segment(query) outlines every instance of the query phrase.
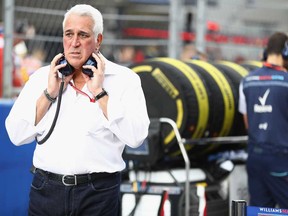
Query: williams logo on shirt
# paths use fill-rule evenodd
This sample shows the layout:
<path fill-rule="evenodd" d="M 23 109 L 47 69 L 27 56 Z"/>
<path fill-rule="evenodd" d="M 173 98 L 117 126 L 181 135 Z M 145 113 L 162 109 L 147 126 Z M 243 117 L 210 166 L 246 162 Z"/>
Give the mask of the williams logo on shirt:
<path fill-rule="evenodd" d="M 266 101 L 270 92 L 270 88 L 269 90 L 268 88 L 262 97 L 258 97 L 258 99 L 260 103 L 260 106 L 259 104 L 255 104 L 254 107 L 254 112 L 259 113 L 272 112 L 272 106 L 270 105 L 266 105 Z"/>

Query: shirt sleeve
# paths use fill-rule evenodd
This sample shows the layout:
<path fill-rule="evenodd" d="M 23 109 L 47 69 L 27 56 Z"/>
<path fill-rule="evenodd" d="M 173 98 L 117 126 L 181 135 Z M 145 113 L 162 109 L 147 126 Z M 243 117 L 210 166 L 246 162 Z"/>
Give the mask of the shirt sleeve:
<path fill-rule="evenodd" d="M 242 81 L 239 86 L 239 102 L 238 109 L 240 113 L 245 114 L 247 113 L 247 109 L 246 100 L 243 90 L 243 81 Z"/>
<path fill-rule="evenodd" d="M 40 71 L 36 71 L 29 79 L 29 80 L 25 85 L 22 90 L 12 107 L 9 114 L 6 119 L 5 124 L 7 132 L 12 143 L 17 146 L 25 144 L 29 144 L 35 140 L 35 136 L 41 131 L 41 127 L 35 126 L 36 106 L 37 99 L 39 98 L 43 91 L 43 90 L 47 84 L 42 81 L 39 82 L 38 79 L 39 75 L 41 76 L 44 74 L 36 74 L 41 72 L 41 68 Z M 32 83 L 38 83 L 36 85 Z"/>
<path fill-rule="evenodd" d="M 121 97 L 117 97 L 109 96 L 109 99 L 107 107 L 108 115 L 108 119 L 106 122 L 106 128 L 108 128 L 124 143 L 129 146 L 133 148 L 137 147 L 142 144 L 144 140 L 148 135 L 148 130 L 150 122 L 147 111 L 146 103 L 139 76 L 133 73 L 133 82 L 130 82 L 125 89 Z"/>

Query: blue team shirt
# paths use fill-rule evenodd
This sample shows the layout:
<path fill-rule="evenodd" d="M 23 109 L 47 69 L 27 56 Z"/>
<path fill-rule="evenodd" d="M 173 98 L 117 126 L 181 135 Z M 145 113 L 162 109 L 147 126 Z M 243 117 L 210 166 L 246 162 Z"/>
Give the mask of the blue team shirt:
<path fill-rule="evenodd" d="M 249 129 L 248 131 L 249 141 L 249 145 L 255 146 L 256 145 L 272 152 L 274 151 L 287 152 L 288 154 L 288 73 L 276 69 L 272 67 L 263 66 L 263 67 L 249 73 L 250 74 L 243 79 L 243 90 L 246 100 Z"/>

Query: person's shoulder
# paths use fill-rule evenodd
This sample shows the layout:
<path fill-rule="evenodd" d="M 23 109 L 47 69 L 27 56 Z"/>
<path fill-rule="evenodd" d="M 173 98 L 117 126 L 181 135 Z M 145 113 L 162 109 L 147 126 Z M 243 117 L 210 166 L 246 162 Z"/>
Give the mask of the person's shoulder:
<path fill-rule="evenodd" d="M 260 73 L 267 70 L 266 69 L 265 67 L 259 67 L 261 68 L 257 68 L 251 71 L 250 74 Z"/>
<path fill-rule="evenodd" d="M 47 78 L 49 73 L 50 67 L 50 65 L 45 65 L 47 66 L 43 66 L 38 69 L 32 74 L 31 73 L 29 80 L 30 78 L 33 79 L 39 79 L 47 77 L 45 78 Z"/>
<path fill-rule="evenodd" d="M 128 66 L 124 66 L 116 63 L 109 60 L 107 60 L 106 67 L 107 67 L 107 71 L 108 73 L 121 74 L 123 76 L 129 76 L 137 78 L 140 77 Z"/>
<path fill-rule="evenodd" d="M 253 70 L 250 71 L 245 78 L 249 77 L 254 76 L 260 73 L 263 73 L 263 68 L 261 67 L 262 68 L 257 68 Z"/>

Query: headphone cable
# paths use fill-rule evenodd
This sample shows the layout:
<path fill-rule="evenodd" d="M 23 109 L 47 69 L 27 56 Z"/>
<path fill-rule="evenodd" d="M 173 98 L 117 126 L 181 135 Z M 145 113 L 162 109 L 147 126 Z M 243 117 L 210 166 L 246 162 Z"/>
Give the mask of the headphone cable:
<path fill-rule="evenodd" d="M 64 87 L 64 80 L 65 76 L 62 75 L 62 80 L 60 86 L 58 99 L 56 111 L 52 124 L 48 132 L 45 137 L 41 140 L 38 140 L 37 135 L 36 138 L 35 137 L 36 141 L 39 145 L 41 145 L 46 142 L 51 135 L 55 127 L 58 117 L 60 109 L 62 97 L 62 95 Z"/>

